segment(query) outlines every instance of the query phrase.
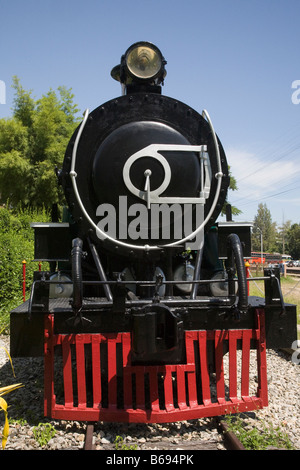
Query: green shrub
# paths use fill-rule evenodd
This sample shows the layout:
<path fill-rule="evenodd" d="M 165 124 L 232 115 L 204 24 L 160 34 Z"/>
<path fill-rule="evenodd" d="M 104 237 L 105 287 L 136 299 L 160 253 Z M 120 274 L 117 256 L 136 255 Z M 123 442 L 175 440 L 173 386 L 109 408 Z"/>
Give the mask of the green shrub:
<path fill-rule="evenodd" d="M 9 311 L 23 301 L 23 260 L 26 260 L 26 294 L 28 298 L 33 278 L 33 272 L 38 270 L 38 264 L 33 262 L 34 256 L 34 232 L 30 225 L 33 222 L 44 222 L 49 221 L 49 216 L 44 210 L 24 209 L 12 210 L 5 207 L 0 207 L 0 332 L 7 328 L 9 323 Z"/>

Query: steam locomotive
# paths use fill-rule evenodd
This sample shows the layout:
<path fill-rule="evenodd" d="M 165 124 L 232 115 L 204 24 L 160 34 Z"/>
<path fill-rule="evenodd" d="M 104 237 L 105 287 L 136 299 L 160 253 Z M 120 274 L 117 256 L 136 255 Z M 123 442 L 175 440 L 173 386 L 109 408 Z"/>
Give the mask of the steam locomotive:
<path fill-rule="evenodd" d="M 30 299 L 11 312 L 11 353 L 12 357 L 45 355 L 45 415 L 53 418 L 95 421 L 167 422 L 255 409 L 267 405 L 266 348 L 289 347 L 296 337 L 296 307 L 283 303 L 279 274 L 273 270 L 264 272 L 265 298 L 249 297 L 245 261 L 251 254 L 251 224 L 233 223 L 226 199 L 230 180 L 226 156 L 206 110 L 201 114 L 185 104 L 161 93 L 166 73 L 166 62 L 160 50 L 149 42 L 138 42 L 129 47 L 110 75 L 121 84 L 122 95 L 101 105 L 92 112 L 86 111 L 66 150 L 63 165 L 56 173 L 67 202 L 62 222 L 32 223 L 35 234 L 35 260 L 49 262 L 50 271 L 37 271 L 34 276 Z M 253 386 L 249 370 L 250 355 L 254 352 L 257 357 L 257 377 Z M 226 221 L 216 222 L 225 206 L 227 210 Z M 241 356 L 241 379 L 237 367 Z"/>

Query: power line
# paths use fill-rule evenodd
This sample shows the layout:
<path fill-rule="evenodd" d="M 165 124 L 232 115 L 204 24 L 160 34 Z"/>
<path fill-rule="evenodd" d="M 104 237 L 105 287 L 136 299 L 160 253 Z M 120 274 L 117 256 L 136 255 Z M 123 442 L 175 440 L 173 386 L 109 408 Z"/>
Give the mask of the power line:
<path fill-rule="evenodd" d="M 256 203 L 259 201 L 272 198 L 282 194 L 288 193 L 293 191 L 297 189 L 300 189 L 300 186 L 297 186 L 297 187 L 283 191 L 281 191 L 277 193 L 265 196 L 255 200 L 246 202 L 239 205 L 243 206 Z M 236 203 L 236 202 L 237 201 L 233 202 Z M 300 198 L 299 199 L 300 201 Z"/>
<path fill-rule="evenodd" d="M 273 145 L 275 145 L 276 150 L 270 150 L 269 146 L 263 146 L 259 149 L 256 148 L 253 154 L 259 156 L 257 157 L 265 162 L 267 158 L 267 162 L 263 164 L 258 167 L 251 173 L 246 173 L 245 175 L 238 179 L 238 183 L 266 168 L 270 165 L 277 162 L 281 160 L 285 157 L 293 153 L 300 148 L 299 139 L 299 127 L 298 122 L 294 128 L 290 130 L 288 134 L 281 135 L 273 141 Z M 287 139 L 292 132 L 292 137 L 287 140 Z M 280 149 L 285 148 L 284 152 Z M 272 160 L 270 161 L 269 157 L 272 157 Z M 284 138 L 284 145 L 282 143 Z M 267 152 L 264 150 L 268 150 Z"/>
<path fill-rule="evenodd" d="M 300 144 L 298 144 L 291 150 L 293 151 L 287 151 L 283 154 L 277 158 L 273 159 L 271 162 L 269 161 L 256 169 L 256 170 L 249 174 L 249 173 L 243 177 L 238 179 L 238 183 L 254 175 L 273 164 L 276 163 L 288 155 L 292 153 L 296 150 L 300 148 Z"/>
<path fill-rule="evenodd" d="M 298 189 L 299 187 L 299 181 L 295 182 L 294 184 L 298 185 L 295 187 L 291 187 L 291 183 L 288 183 L 284 185 L 277 188 L 281 190 L 287 187 L 289 187 L 289 190 L 287 191 L 293 191 L 291 190 Z M 245 199 L 249 199 L 249 195 L 245 195 L 247 196 L 240 197 L 234 200 L 234 203 L 241 203 L 239 202 Z M 260 198 L 260 199 L 264 199 L 270 196 L 267 196 L 269 195 L 261 197 Z M 272 197 L 271 194 L 270 197 Z"/>

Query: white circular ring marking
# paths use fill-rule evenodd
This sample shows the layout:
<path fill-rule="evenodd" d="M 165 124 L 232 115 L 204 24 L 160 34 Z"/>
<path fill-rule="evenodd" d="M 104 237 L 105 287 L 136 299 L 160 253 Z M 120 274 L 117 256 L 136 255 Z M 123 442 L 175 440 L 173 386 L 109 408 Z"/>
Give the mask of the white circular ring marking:
<path fill-rule="evenodd" d="M 140 198 L 145 199 L 147 196 L 147 191 L 141 190 L 134 186 L 130 178 L 130 171 L 132 164 L 136 161 L 141 158 L 149 157 L 158 160 L 163 167 L 165 174 L 165 178 L 160 186 L 156 189 L 150 192 L 150 196 L 156 197 L 163 193 L 170 183 L 171 177 L 171 169 L 167 160 L 161 154 L 153 150 L 151 145 L 132 155 L 126 162 L 123 169 L 123 178 L 126 185 L 129 191 L 133 194 Z"/>

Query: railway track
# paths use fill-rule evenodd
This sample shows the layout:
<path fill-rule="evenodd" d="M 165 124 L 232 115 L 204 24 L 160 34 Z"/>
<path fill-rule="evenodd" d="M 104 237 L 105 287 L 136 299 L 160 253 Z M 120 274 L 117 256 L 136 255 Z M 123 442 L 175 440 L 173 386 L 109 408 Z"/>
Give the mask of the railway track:
<path fill-rule="evenodd" d="M 175 452 L 179 453 L 184 452 L 184 455 L 192 455 L 191 451 L 208 450 L 246 450 L 245 448 L 234 433 L 235 432 L 230 431 L 227 425 L 221 418 L 216 418 L 216 426 L 221 437 L 221 441 L 218 439 L 197 439 L 187 440 L 185 443 L 182 439 L 179 443 L 175 443 L 159 441 L 152 442 L 148 440 L 146 449 L 142 450 L 154 450 L 156 454 L 160 452 L 168 453 L 169 452 Z M 89 423 L 86 428 L 85 440 L 83 449 L 89 451 L 97 449 L 94 442 L 95 430 L 95 423 Z M 133 450 L 128 445 L 118 446 L 114 443 L 107 443 L 103 447 L 103 451 L 124 450 Z"/>

